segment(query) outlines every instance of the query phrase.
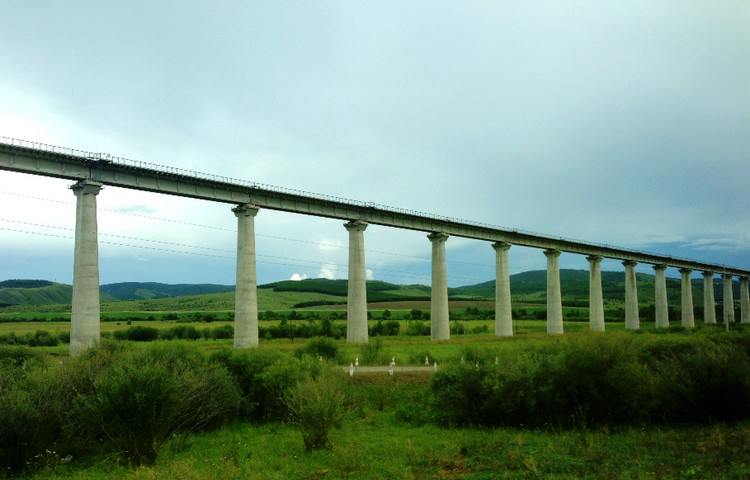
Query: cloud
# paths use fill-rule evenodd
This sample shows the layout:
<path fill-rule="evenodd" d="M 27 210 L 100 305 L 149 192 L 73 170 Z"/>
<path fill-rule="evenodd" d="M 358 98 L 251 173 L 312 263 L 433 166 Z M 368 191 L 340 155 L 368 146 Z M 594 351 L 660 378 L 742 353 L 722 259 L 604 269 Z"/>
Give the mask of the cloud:
<path fill-rule="evenodd" d="M 336 278 L 338 267 L 336 264 L 328 263 L 321 266 L 317 278 L 322 278 L 332 280 Z"/>
<path fill-rule="evenodd" d="M 724 2 L 719 9 L 710 2 L 663 2 L 658 10 L 646 1 L 592 4 L 584 10 L 566 2 L 477 2 L 466 4 L 412 2 L 394 7 L 334 0 L 332 9 L 303 4 L 292 10 L 277 2 L 223 2 L 208 13 L 186 2 L 146 3 L 126 11 L 101 1 L 94 10 L 82 3 L 28 2 L 20 10 L 11 2 L 0 2 L 0 68 L 5 74 L 0 85 L 0 134 L 262 183 L 584 241 L 663 253 L 750 269 L 749 135 L 750 103 L 746 85 L 750 70 L 747 2 Z M 152 269 L 109 268 L 102 262 L 101 282 L 150 279 L 233 282 L 237 222 L 228 205 L 108 187 L 98 196 L 100 233 L 147 239 L 119 241 L 161 250 L 103 244 L 102 251 L 155 259 Z M 309 277 L 346 278 L 348 243 L 344 221 L 264 209 L 256 218 L 258 277 L 269 282 L 290 278 L 293 272 L 309 271 Z M 0 172 L 0 190 L 13 192 L 3 218 L 72 229 L 76 211 L 68 181 Z M 430 246 L 425 233 L 370 225 L 365 233 L 367 263 L 383 281 L 430 282 Z M 0 232 L 0 275 L 23 278 L 35 256 L 24 252 L 24 263 L 13 252 L 63 251 L 66 257 L 40 273 L 54 279 L 70 277 L 70 241 L 12 231 L 7 223 Z M 493 278 L 494 258 L 490 246 L 453 237 L 446 243 L 450 285 L 475 283 Z M 514 247 L 510 253 L 512 271 L 546 267 L 541 251 Z M 587 268 L 585 257 L 564 254 L 560 263 Z M 50 198 L 45 204 L 28 196 Z"/>
<path fill-rule="evenodd" d="M 295 273 L 291 276 L 290 280 L 293 281 L 299 281 L 304 280 L 308 278 L 307 274 L 304 274 L 300 275 L 299 273 Z"/>
<path fill-rule="evenodd" d="M 318 249 L 321 251 L 337 251 L 343 248 L 344 244 L 342 240 L 329 240 L 325 238 L 318 243 Z"/>
<path fill-rule="evenodd" d="M 374 280 L 373 271 L 374 270 L 368 269 L 366 271 L 366 280 Z"/>
<path fill-rule="evenodd" d="M 125 213 L 138 214 L 153 214 L 158 213 L 158 209 L 152 207 L 148 205 L 129 205 L 127 206 L 122 206 L 117 208 L 117 211 Z"/>

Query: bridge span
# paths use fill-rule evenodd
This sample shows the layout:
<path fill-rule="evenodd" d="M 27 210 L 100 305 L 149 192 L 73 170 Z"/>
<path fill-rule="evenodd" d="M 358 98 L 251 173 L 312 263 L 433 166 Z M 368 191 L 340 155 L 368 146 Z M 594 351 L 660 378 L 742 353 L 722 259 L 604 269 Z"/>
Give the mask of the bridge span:
<path fill-rule="evenodd" d="M 230 204 L 238 222 L 237 278 L 234 346 L 238 348 L 258 346 L 254 217 L 262 208 L 344 220 L 349 234 L 349 276 L 347 342 L 362 343 L 368 340 L 365 278 L 364 233 L 368 223 L 427 232 L 432 245 L 432 282 L 431 325 L 432 339 L 449 339 L 445 242 L 452 235 L 491 242 L 496 252 L 496 306 L 495 335 L 512 336 L 508 251 L 512 244 L 543 249 L 547 260 L 547 331 L 551 334 L 563 334 L 563 324 L 558 259 L 561 252 L 585 255 L 590 262 L 590 328 L 604 331 L 604 320 L 600 265 L 602 258 L 622 260 L 626 271 L 626 329 L 639 329 L 635 266 L 639 263 L 652 264 L 655 270 L 656 325 L 661 328 L 669 326 L 665 273 L 667 267 L 679 268 L 682 275 L 682 326 L 694 327 L 691 273 L 698 270 L 704 274 L 704 322 L 716 323 L 713 276 L 722 274 L 724 289 L 724 322 L 734 322 L 732 283 L 734 277 L 740 278 L 741 322 L 750 323 L 749 270 L 573 240 L 547 236 L 452 218 L 288 189 L 125 159 L 101 153 L 95 153 L 15 139 L 0 136 L 0 170 L 55 177 L 75 181 L 71 188 L 77 198 L 73 293 L 71 320 L 71 354 L 75 355 L 99 340 L 99 290 L 96 197 L 104 185 L 175 195 Z"/>

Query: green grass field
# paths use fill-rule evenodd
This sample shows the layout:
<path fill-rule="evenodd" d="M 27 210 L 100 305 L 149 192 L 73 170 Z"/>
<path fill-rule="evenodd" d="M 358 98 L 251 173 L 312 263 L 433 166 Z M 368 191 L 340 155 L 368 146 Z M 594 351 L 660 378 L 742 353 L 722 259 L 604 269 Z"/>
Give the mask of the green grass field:
<path fill-rule="evenodd" d="M 441 478 L 472 479 L 709 479 L 742 479 L 750 477 L 750 423 L 643 427 L 553 429 L 493 428 L 448 428 L 404 418 L 403 412 L 420 405 L 427 391 L 428 375 L 384 374 L 356 375 L 347 380 L 362 392 L 364 401 L 355 414 L 348 416 L 331 434 L 333 449 L 305 452 L 298 426 L 287 422 L 233 423 L 213 431 L 173 436 L 161 449 L 155 465 L 130 466 L 113 455 L 65 461 L 52 451 L 33 460 L 42 468 L 23 479 L 87 479 L 110 478 L 139 479 L 238 479 L 251 478 L 274 479 L 418 479 Z M 449 341 L 434 342 L 424 337 L 388 337 L 371 339 L 371 344 L 379 344 L 384 357 L 396 356 L 397 364 L 420 364 L 426 354 L 441 364 L 458 363 L 461 357 L 487 351 L 521 356 L 529 349 L 559 343 L 562 337 L 547 337 L 544 321 L 525 321 L 530 332 L 510 338 L 497 338 L 490 334 L 453 336 Z M 698 329 L 706 333 L 684 332 L 657 333 L 648 327 L 638 334 L 611 325 L 605 334 L 569 329 L 566 338 L 595 339 L 607 336 L 615 341 L 633 339 L 642 344 L 667 342 L 671 345 L 688 344 L 695 335 L 711 334 L 712 329 Z M 290 352 L 312 341 L 277 339 L 262 343 L 261 349 Z M 210 352 L 231 348 L 231 340 L 176 341 Z M 335 341 L 346 363 L 363 354 L 364 345 L 347 345 L 343 339 Z M 149 349 L 166 342 L 133 343 L 132 348 Z M 126 327 L 107 323 L 103 328 Z M 143 322 L 145 326 L 160 322 Z"/>

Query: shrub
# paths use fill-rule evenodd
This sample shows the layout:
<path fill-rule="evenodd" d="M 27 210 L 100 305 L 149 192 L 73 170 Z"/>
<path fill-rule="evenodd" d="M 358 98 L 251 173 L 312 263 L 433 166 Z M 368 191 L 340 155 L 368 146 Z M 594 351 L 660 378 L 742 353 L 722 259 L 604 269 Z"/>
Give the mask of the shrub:
<path fill-rule="evenodd" d="M 166 347 L 146 351 L 126 350 L 113 357 L 105 350 L 98 359 L 97 351 L 81 363 L 90 362 L 88 369 L 93 373 L 79 390 L 77 415 L 85 419 L 80 427 L 95 437 L 100 437 L 118 453 L 134 464 L 153 463 L 158 449 L 172 434 L 200 430 L 222 420 L 235 411 L 239 399 L 238 392 L 226 370 L 210 363 L 198 352 L 181 347 Z"/>
<path fill-rule="evenodd" d="M 461 353 L 470 361 L 443 369 L 434 374 L 431 383 L 431 402 L 437 419 L 448 425 L 488 425 L 573 427 L 645 423 L 651 421 L 666 423 L 736 421 L 750 416 L 750 363 L 743 347 L 730 343 L 721 343 L 693 337 L 673 338 L 644 334 L 637 337 L 617 335 L 607 337 L 585 336 L 581 338 L 563 339 L 531 349 L 521 354 L 504 355 L 497 366 L 481 361 L 483 353 L 466 346 Z"/>
<path fill-rule="evenodd" d="M 153 341 L 157 339 L 159 335 L 158 329 L 150 327 L 136 326 L 128 329 L 127 332 L 127 339 L 133 341 Z"/>
<path fill-rule="evenodd" d="M 408 321 L 407 326 L 406 335 L 415 336 L 421 336 L 430 335 L 430 325 L 424 322 L 420 321 Z"/>
<path fill-rule="evenodd" d="M 234 328 L 230 325 L 224 325 L 210 330 L 210 338 L 215 339 L 229 339 L 233 338 L 234 334 Z"/>
<path fill-rule="evenodd" d="M 652 361 L 651 366 L 655 373 L 654 404 L 651 408 L 660 421 L 667 423 L 699 422 L 703 423 L 735 421 L 747 417 L 750 409 L 750 363 L 747 356 L 741 348 L 733 345 L 720 345 L 702 341 L 700 347 L 682 355 L 671 353 L 661 357 L 658 361 Z"/>
<path fill-rule="evenodd" d="M 391 359 L 391 353 L 385 348 L 381 339 L 376 338 L 368 343 L 361 346 L 359 360 L 361 365 L 386 365 L 390 363 Z"/>
<path fill-rule="evenodd" d="M 286 403 L 293 414 L 300 427 L 306 452 L 316 449 L 327 449 L 333 447 L 329 435 L 330 429 L 339 426 L 350 410 L 346 388 L 343 376 L 330 373 L 315 377 L 308 375 L 293 388 L 286 397 Z"/>
<path fill-rule="evenodd" d="M 273 366 L 295 360 L 275 350 L 260 348 L 249 350 L 240 350 L 226 349 L 215 352 L 212 356 L 212 360 L 225 367 L 233 378 L 241 393 L 241 401 L 239 407 L 239 416 L 258 421 L 273 419 L 283 419 L 287 413 L 283 400 L 279 395 L 278 386 L 292 381 L 274 377 L 270 375 L 264 377 L 263 374 Z M 291 373 L 279 367 L 273 371 L 277 375 L 281 376 Z"/>
<path fill-rule="evenodd" d="M 294 356 L 301 359 L 305 355 L 309 355 L 315 358 L 323 357 L 324 359 L 336 362 L 340 361 L 339 347 L 334 341 L 327 338 L 317 338 L 312 340 L 305 345 L 294 350 Z"/>
<path fill-rule="evenodd" d="M 41 361 L 20 350 L 18 357 L 6 356 L 0 367 L 0 453 L 0 464 L 6 473 L 15 474 L 33 465 L 35 457 L 52 448 L 62 429 L 66 403 L 60 398 L 65 396 L 65 389 L 56 377 L 47 373 Z"/>
<path fill-rule="evenodd" d="M 434 374 L 430 388 L 433 407 L 439 420 L 446 424 L 469 425 L 547 426 L 604 425 L 638 421 L 640 413 L 640 402 L 649 383 L 644 371 L 638 366 L 635 353 L 627 342 L 589 338 L 579 342 L 569 341 L 503 358 L 498 365 L 486 358 L 488 352 L 465 349 L 466 363 L 448 367 Z"/>
<path fill-rule="evenodd" d="M 162 339 L 179 339 L 196 340 L 202 338 L 201 332 L 191 326 L 179 325 L 168 329 L 163 330 L 159 333 Z"/>

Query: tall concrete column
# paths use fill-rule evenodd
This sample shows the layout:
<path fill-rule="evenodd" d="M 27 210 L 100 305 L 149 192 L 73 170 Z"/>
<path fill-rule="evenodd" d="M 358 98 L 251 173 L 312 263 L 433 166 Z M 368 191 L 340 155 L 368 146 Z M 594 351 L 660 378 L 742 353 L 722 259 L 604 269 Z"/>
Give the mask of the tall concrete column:
<path fill-rule="evenodd" d="M 347 319 L 347 343 L 368 343 L 367 305 L 364 239 L 363 233 L 368 224 L 363 221 L 357 220 L 348 222 L 344 225 L 349 233 L 349 255 L 348 278 Z"/>
<path fill-rule="evenodd" d="M 256 259 L 254 225 L 254 218 L 259 211 L 258 207 L 248 204 L 244 204 L 232 209 L 238 220 L 237 255 L 234 331 L 234 348 L 246 348 L 257 347 L 259 343 L 258 332 L 258 314 L 257 291 Z"/>
<path fill-rule="evenodd" d="M 591 331 L 605 331 L 603 303 L 602 283 L 601 278 L 601 265 L 602 257 L 600 256 L 593 255 L 586 257 L 590 265 L 590 291 L 589 314 L 589 323 Z"/>
<path fill-rule="evenodd" d="M 625 329 L 638 330 L 640 326 L 639 321 L 639 317 L 637 289 L 637 279 L 635 269 L 637 262 L 632 260 L 627 260 L 622 262 L 625 267 Z"/>
<path fill-rule="evenodd" d="M 74 273 L 72 295 L 71 326 L 70 335 L 70 355 L 75 356 L 87 349 L 97 344 L 100 339 L 100 306 L 96 196 L 100 191 L 102 187 L 101 183 L 86 180 L 81 180 L 70 187 L 73 191 L 77 198 L 76 207 L 76 222 L 74 256 Z"/>
<path fill-rule="evenodd" d="M 449 309 L 447 287 L 447 271 L 446 264 L 445 243 L 449 235 L 442 233 L 437 232 L 427 235 L 432 244 L 432 276 L 431 299 L 431 340 L 445 340 L 450 338 Z"/>
<path fill-rule="evenodd" d="M 729 274 L 723 274 L 722 279 L 723 277 L 723 319 L 725 324 L 735 322 L 734 302 L 733 295 L 733 276 Z"/>
<path fill-rule="evenodd" d="M 750 291 L 748 288 L 749 277 L 740 277 L 740 288 L 741 310 L 741 323 L 750 323 Z"/>
<path fill-rule="evenodd" d="M 693 300 L 691 278 L 692 270 L 685 268 L 680 269 L 681 277 L 681 323 L 684 328 L 694 328 L 694 321 Z"/>
<path fill-rule="evenodd" d="M 715 296 L 714 295 L 714 281 L 713 283 L 714 272 L 705 271 L 702 274 L 704 278 L 704 323 L 712 324 L 716 324 Z"/>
<path fill-rule="evenodd" d="M 509 272 L 508 251 L 512 244 L 505 242 L 496 242 L 491 245 L 495 249 L 496 255 L 496 274 L 495 321 L 495 336 L 512 336 L 513 332 Z"/>
<path fill-rule="evenodd" d="M 654 265 L 653 267 L 655 271 L 655 320 L 656 328 L 669 328 L 668 307 L 665 271 L 667 266 L 659 264 L 661 265 Z"/>
<path fill-rule="evenodd" d="M 559 258 L 561 251 L 551 249 L 543 251 L 547 259 L 547 334 L 563 334 L 563 324 L 560 281 L 559 270 Z"/>

